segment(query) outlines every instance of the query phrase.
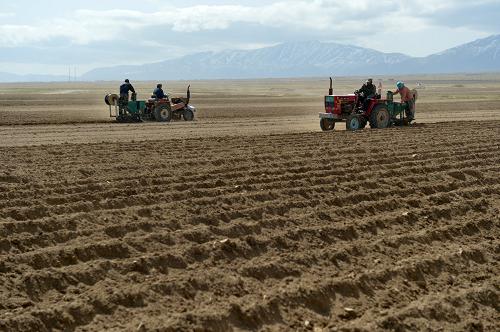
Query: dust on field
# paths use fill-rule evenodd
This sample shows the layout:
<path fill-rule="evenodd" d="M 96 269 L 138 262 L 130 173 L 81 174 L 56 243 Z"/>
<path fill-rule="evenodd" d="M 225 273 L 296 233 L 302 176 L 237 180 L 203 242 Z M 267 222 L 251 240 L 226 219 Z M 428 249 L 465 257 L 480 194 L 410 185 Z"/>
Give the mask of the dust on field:
<path fill-rule="evenodd" d="M 11 331 L 186 330 L 249 330 L 348 331 L 401 330 L 498 331 L 500 274 L 499 263 L 500 241 L 500 121 L 469 123 L 452 122 L 356 132 L 317 132 L 271 135 L 226 136 L 110 143 L 1 147 L 2 165 L 0 176 L 0 329 Z"/>

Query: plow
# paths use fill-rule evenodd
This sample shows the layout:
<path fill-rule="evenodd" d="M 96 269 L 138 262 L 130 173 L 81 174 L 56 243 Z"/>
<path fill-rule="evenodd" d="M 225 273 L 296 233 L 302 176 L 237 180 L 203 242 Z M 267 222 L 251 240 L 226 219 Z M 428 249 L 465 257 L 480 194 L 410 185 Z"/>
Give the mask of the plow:
<path fill-rule="evenodd" d="M 166 122 L 173 120 L 178 120 L 193 121 L 195 116 L 196 108 L 190 104 L 190 96 L 191 98 L 190 85 L 187 89 L 186 97 L 177 97 L 160 99 L 152 97 L 146 100 L 137 100 L 137 93 L 132 93 L 131 101 L 122 101 L 117 94 L 107 94 L 104 99 L 109 108 L 109 116 L 116 119 L 116 121 L 121 123 L 149 121 Z"/>
<path fill-rule="evenodd" d="M 320 128 L 324 131 L 330 131 L 335 129 L 336 122 L 345 122 L 347 130 L 353 131 L 365 128 L 368 123 L 371 128 L 377 128 L 381 129 L 393 126 L 401 126 L 410 124 L 413 118 L 407 115 L 415 113 L 415 103 L 418 98 L 418 91 L 414 89 L 410 91 L 414 99 L 410 102 L 395 102 L 393 92 L 387 91 L 385 98 L 382 97 L 380 92 L 367 99 L 366 103 L 360 103 L 361 96 L 357 93 L 342 95 L 337 95 L 333 93 L 333 81 L 330 77 L 330 86 L 328 95 L 325 96 L 325 112 L 319 113 L 320 121 Z"/>

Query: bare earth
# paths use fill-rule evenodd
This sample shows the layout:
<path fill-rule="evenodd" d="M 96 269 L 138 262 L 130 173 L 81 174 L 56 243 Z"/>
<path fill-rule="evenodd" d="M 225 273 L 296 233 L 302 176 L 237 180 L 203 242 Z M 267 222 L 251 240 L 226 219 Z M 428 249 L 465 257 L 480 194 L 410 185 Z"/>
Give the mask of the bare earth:
<path fill-rule="evenodd" d="M 102 95 L 117 83 L 57 85 L 0 85 L 0 331 L 100 331 L 269 330 L 290 331 L 500 331 L 500 110 L 499 77 L 409 77 L 408 82 L 424 82 L 417 108 L 416 126 L 378 130 L 320 132 L 317 113 L 321 111 L 325 80 L 292 80 L 193 82 L 193 104 L 199 107 L 197 122 L 151 123 L 118 125 L 107 120 Z M 359 83 L 354 80 L 338 80 L 339 92 L 350 92 Z M 185 82 L 174 82 L 171 89 L 181 95 Z M 153 83 L 138 83 L 139 90 L 148 92 Z"/>

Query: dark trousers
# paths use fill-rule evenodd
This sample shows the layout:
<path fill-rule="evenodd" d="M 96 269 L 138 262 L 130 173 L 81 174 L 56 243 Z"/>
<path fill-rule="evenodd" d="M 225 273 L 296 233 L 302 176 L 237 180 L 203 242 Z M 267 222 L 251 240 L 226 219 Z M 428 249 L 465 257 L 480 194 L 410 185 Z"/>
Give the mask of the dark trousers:
<path fill-rule="evenodd" d="M 119 111 L 120 115 L 125 114 L 128 106 L 128 102 L 129 98 L 128 94 L 120 94 L 119 100 L 118 101 Z"/>
<path fill-rule="evenodd" d="M 415 115 L 415 105 L 413 100 L 410 100 L 405 102 L 406 106 L 405 111 L 406 116 L 409 120 L 413 120 Z"/>

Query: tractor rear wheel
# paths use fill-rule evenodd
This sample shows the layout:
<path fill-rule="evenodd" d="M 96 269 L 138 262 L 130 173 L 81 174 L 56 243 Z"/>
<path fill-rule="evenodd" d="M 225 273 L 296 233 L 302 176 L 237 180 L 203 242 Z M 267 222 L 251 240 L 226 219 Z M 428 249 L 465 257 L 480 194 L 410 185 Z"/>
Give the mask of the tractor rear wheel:
<path fill-rule="evenodd" d="M 194 119 L 194 115 L 193 111 L 189 109 L 185 109 L 183 112 L 183 119 L 186 121 L 193 121 Z"/>
<path fill-rule="evenodd" d="M 165 104 L 157 107 L 154 112 L 156 121 L 161 122 L 169 122 L 172 118 L 172 111 L 170 105 L 166 104 Z"/>
<path fill-rule="evenodd" d="M 330 131 L 334 129 L 335 127 L 335 123 L 332 119 L 322 118 L 320 121 L 320 126 L 323 131 Z"/>
<path fill-rule="evenodd" d="M 370 126 L 373 128 L 377 128 L 381 129 L 386 128 L 389 126 L 390 120 L 390 115 L 388 110 L 386 106 L 382 104 L 376 106 L 375 107 L 372 111 L 370 117 Z"/>
<path fill-rule="evenodd" d="M 364 128 L 363 124 L 366 124 L 362 122 L 364 121 L 361 116 L 354 114 L 353 114 L 349 116 L 346 121 L 346 129 L 351 131 L 355 131 Z"/>

